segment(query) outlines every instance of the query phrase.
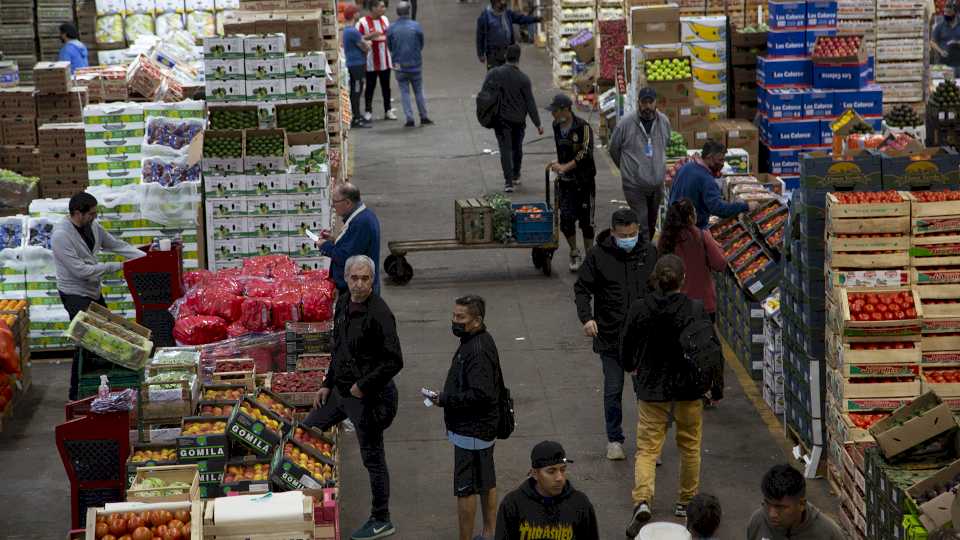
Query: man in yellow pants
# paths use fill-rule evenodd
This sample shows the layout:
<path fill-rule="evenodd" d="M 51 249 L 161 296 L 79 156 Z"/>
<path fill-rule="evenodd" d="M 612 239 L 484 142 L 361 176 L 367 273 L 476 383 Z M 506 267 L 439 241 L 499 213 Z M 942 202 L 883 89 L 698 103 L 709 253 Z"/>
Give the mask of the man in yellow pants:
<path fill-rule="evenodd" d="M 651 505 L 655 491 L 656 461 L 661 452 L 671 418 L 676 424 L 676 440 L 680 456 L 680 487 L 674 510 L 676 517 L 686 517 L 686 505 L 697 493 L 699 488 L 702 423 L 702 392 L 685 357 L 680 338 L 681 334 L 695 317 L 706 317 L 699 302 L 691 300 L 681 292 L 685 276 L 683 261 L 678 257 L 669 253 L 659 259 L 650 278 L 656 289 L 632 306 L 623 328 L 621 355 L 625 366 L 636 367 L 639 403 L 634 488 L 632 492 L 634 510 L 626 531 L 627 538 L 634 538 L 642 527 L 651 517 Z"/>

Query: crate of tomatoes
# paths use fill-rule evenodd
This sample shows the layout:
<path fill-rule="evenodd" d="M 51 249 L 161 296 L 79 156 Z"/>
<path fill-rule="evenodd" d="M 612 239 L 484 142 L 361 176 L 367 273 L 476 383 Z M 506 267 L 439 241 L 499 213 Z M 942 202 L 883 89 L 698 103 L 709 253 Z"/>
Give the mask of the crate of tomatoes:
<path fill-rule="evenodd" d="M 751 258 L 734 268 L 734 274 L 741 288 L 755 300 L 761 301 L 775 288 L 779 285 L 780 279 L 782 273 L 779 264 L 765 251 L 761 250 Z"/>
<path fill-rule="evenodd" d="M 896 191 L 884 191 L 880 192 L 838 192 L 828 193 L 826 198 L 828 227 L 832 232 L 847 233 L 908 233 L 910 229 L 911 203 L 907 194 Z"/>
<path fill-rule="evenodd" d="M 838 343 L 838 357 L 841 365 L 886 364 L 919 364 L 922 356 L 920 341 L 881 341 L 879 342 Z"/>
<path fill-rule="evenodd" d="M 854 292 L 842 287 L 839 292 L 839 306 L 842 335 L 846 338 L 867 338 L 914 338 L 920 335 L 921 324 L 920 320 L 923 316 L 923 308 L 915 288 L 880 288 L 862 292 Z"/>
<path fill-rule="evenodd" d="M 848 377 L 843 372 L 834 369 L 828 370 L 828 386 L 835 397 L 839 399 L 858 398 L 905 398 L 918 395 L 921 391 L 921 383 L 919 377 L 920 367 L 916 365 L 910 365 L 903 369 L 865 369 L 857 370 L 856 374 Z M 862 366 L 866 368 L 874 366 Z"/>
<path fill-rule="evenodd" d="M 960 215 L 960 191 L 919 191 L 917 192 L 905 192 L 905 196 L 911 201 L 911 214 L 913 218 L 920 218 L 942 216 L 956 216 Z"/>

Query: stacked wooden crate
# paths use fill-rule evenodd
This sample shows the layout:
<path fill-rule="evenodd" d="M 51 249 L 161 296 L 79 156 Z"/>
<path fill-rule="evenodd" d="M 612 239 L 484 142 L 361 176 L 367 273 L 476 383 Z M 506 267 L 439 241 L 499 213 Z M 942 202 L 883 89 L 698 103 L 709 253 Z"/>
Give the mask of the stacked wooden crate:
<path fill-rule="evenodd" d="M 32 70 L 38 59 L 37 53 L 34 4 L 31 0 L 1 0 L 0 5 L 0 50 L 5 60 L 12 60 L 18 63 L 21 81 L 32 81 Z"/>

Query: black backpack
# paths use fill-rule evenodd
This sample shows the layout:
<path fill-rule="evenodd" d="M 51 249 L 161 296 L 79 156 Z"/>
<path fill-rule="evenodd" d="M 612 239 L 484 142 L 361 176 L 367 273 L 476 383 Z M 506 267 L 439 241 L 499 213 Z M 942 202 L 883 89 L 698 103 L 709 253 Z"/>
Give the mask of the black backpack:
<path fill-rule="evenodd" d="M 500 389 L 500 395 L 498 403 L 498 418 L 497 431 L 496 435 L 497 439 L 508 439 L 515 429 L 516 424 L 514 406 L 510 391 L 504 384 L 502 370 L 498 369 L 501 378 Z"/>
<path fill-rule="evenodd" d="M 678 386 L 685 388 L 689 386 L 696 387 L 701 394 L 706 394 L 714 385 L 722 373 L 724 362 L 722 348 L 715 332 L 713 323 L 704 311 L 702 301 L 693 301 L 690 314 L 679 338 L 685 364 L 678 381 Z"/>
<path fill-rule="evenodd" d="M 488 75 L 480 91 L 476 97 L 476 114 L 478 121 L 482 127 L 494 129 L 500 108 L 501 88 L 497 78 L 496 67 Z"/>

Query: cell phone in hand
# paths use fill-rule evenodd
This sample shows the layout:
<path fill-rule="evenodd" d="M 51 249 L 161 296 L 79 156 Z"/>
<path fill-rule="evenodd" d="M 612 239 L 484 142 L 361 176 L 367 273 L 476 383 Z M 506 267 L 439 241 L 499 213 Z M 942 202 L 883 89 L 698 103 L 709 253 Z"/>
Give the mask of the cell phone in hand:
<path fill-rule="evenodd" d="M 309 229 L 305 229 L 304 233 L 308 238 L 314 242 L 319 242 L 319 241 L 321 237 Z"/>

